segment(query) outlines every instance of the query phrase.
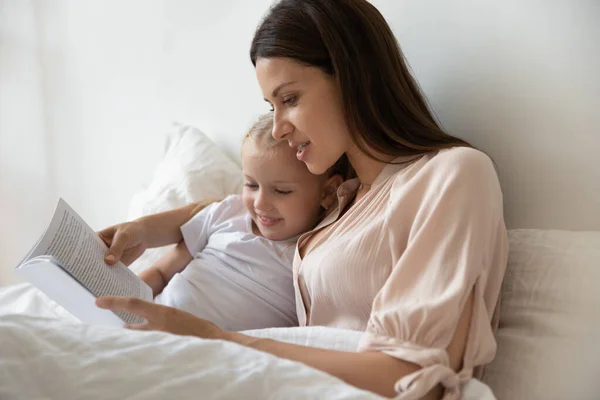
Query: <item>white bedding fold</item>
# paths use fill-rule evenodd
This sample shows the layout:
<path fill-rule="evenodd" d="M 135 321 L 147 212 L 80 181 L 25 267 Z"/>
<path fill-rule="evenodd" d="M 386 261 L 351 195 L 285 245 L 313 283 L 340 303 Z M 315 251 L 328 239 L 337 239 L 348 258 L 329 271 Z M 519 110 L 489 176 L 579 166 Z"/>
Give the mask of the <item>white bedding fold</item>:
<path fill-rule="evenodd" d="M 4 315 L 0 320 L 0 399 L 33 399 L 38 398 L 61 399 L 154 399 L 177 398 L 228 399 L 261 399 L 265 398 L 288 399 L 374 399 L 379 397 L 350 386 L 331 376 L 298 363 L 282 359 L 232 343 L 177 336 L 158 332 L 137 332 L 75 324 L 55 319 L 17 315 Z"/>
<path fill-rule="evenodd" d="M 138 399 L 191 398 L 216 399 L 375 399 L 380 397 L 350 386 L 336 378 L 302 364 L 286 360 L 232 343 L 177 336 L 160 332 L 130 331 L 118 328 L 101 328 L 82 324 L 39 291 L 25 284 L 0 289 L 0 399 Z M 245 332 L 249 334 L 309 346 L 353 352 L 361 336 L 359 332 L 320 327 L 304 328 L 277 328 Z M 491 390 L 478 381 L 472 380 L 465 385 L 463 400 L 494 400 Z"/>

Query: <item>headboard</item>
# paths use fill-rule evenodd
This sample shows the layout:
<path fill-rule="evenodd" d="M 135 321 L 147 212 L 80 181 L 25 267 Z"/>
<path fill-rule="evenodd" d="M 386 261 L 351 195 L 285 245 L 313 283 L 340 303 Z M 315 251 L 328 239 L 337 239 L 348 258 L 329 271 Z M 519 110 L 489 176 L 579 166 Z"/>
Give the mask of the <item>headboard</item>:
<path fill-rule="evenodd" d="M 508 227 L 581 230 L 600 230 L 600 131 L 600 45 L 599 2 L 591 0 L 559 1 L 548 2 L 511 0 L 500 2 L 425 0 L 379 0 L 373 2 L 391 24 L 409 63 L 440 122 L 451 133 L 465 139 L 491 156 L 497 166 L 505 198 L 505 214 Z M 165 2 L 166 57 L 162 90 L 165 106 L 173 119 L 197 125 L 237 158 L 241 136 L 254 117 L 267 110 L 260 93 L 248 55 L 249 45 L 256 25 L 271 2 L 266 0 L 215 2 L 190 2 Z"/>

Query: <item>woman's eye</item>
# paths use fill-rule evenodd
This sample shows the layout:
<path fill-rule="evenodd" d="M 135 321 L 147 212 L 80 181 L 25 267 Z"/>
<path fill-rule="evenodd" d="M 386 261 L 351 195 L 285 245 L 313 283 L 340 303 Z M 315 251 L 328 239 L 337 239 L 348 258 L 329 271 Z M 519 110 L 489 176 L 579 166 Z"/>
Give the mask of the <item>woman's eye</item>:
<path fill-rule="evenodd" d="M 244 186 L 250 189 L 254 189 L 253 190 L 258 188 L 258 185 L 250 183 L 246 183 Z"/>
<path fill-rule="evenodd" d="M 283 102 L 284 104 L 289 105 L 294 105 L 296 103 L 297 97 L 295 96 L 291 96 L 289 97 L 284 99 Z"/>
<path fill-rule="evenodd" d="M 277 189 L 274 191 L 278 194 L 285 195 L 291 194 L 293 192 L 290 190 L 281 190 Z"/>
<path fill-rule="evenodd" d="M 271 105 L 270 104 L 269 110 L 270 112 L 274 112 L 274 107 Z"/>

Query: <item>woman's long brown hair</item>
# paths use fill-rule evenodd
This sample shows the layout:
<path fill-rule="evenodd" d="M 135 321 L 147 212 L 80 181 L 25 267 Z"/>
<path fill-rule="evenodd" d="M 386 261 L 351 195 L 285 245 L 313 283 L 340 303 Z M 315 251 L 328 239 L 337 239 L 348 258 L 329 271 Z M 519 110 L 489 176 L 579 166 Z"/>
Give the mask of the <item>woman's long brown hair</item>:
<path fill-rule="evenodd" d="M 445 133 L 435 120 L 415 80 L 410 74 L 398 43 L 391 29 L 379 11 L 365 0 L 282 0 L 272 6 L 256 30 L 251 46 L 250 55 L 252 62 L 256 67 L 257 58 L 281 57 L 293 59 L 304 64 L 317 67 L 334 77 L 340 90 L 345 118 L 354 142 L 361 150 L 374 159 L 378 159 L 370 150 L 390 156 L 416 155 L 457 146 L 470 146 L 467 142 Z"/>

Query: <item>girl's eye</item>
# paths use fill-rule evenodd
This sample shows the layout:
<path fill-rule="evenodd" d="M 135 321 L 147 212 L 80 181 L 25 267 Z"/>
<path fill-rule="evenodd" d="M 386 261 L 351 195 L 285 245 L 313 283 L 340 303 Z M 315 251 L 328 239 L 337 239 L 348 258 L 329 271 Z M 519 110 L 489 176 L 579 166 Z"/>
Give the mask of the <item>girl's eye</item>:
<path fill-rule="evenodd" d="M 290 190 L 281 190 L 277 189 L 274 191 L 278 194 L 285 195 L 291 194 L 293 192 Z"/>
<path fill-rule="evenodd" d="M 274 107 L 271 105 L 270 104 L 269 110 L 270 112 L 274 112 Z"/>
<path fill-rule="evenodd" d="M 258 185 L 250 183 L 247 183 L 243 186 L 248 187 L 248 188 L 253 190 L 258 188 Z"/>

